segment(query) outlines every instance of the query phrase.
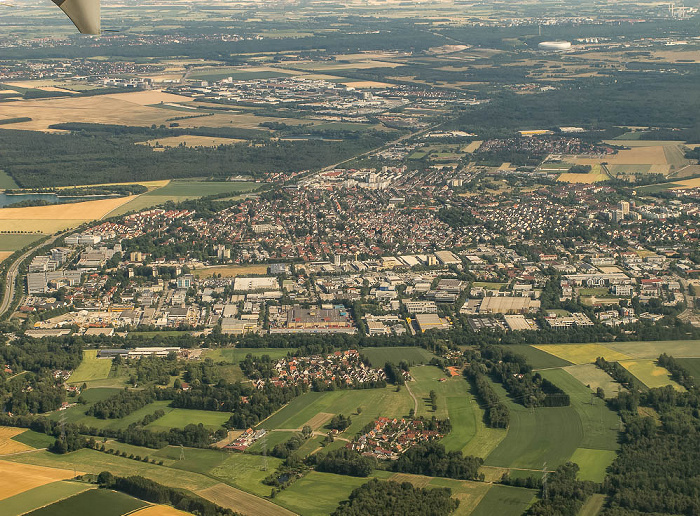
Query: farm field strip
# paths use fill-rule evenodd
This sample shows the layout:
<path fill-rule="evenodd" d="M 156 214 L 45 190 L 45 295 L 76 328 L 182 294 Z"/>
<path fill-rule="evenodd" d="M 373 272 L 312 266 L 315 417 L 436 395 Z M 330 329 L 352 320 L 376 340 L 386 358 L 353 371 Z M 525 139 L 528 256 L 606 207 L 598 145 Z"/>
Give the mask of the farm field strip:
<path fill-rule="evenodd" d="M 34 488 L 60 480 L 73 478 L 76 474 L 73 470 L 63 469 L 26 464 L 21 464 L 4 460 L 0 460 L 0 501 Z M 17 457 L 13 455 L 13 459 Z"/>
<path fill-rule="evenodd" d="M 686 341 L 655 341 L 610 343 L 605 346 L 626 355 L 631 359 L 657 359 L 663 352 L 676 358 L 700 358 L 700 341 L 696 340 L 688 340 Z"/>
<path fill-rule="evenodd" d="M 404 360 L 410 364 L 424 364 L 430 361 L 434 356 L 433 354 L 423 348 L 419 347 L 369 347 L 361 349 L 361 354 L 365 355 L 370 360 L 372 367 L 381 368 L 388 362 L 396 364 Z"/>
<path fill-rule="evenodd" d="M 25 432 L 27 429 L 21 428 L 0 426 L 0 456 L 23 452 L 33 450 L 33 448 L 15 440 L 13 438 Z"/>
<path fill-rule="evenodd" d="M 18 516 L 63 499 L 80 493 L 94 487 L 89 484 L 69 481 L 57 481 L 25 491 L 0 501 L 0 513 L 4 516 Z"/>
<path fill-rule="evenodd" d="M 537 345 L 532 347 L 544 351 L 569 362 L 573 364 L 577 364 L 594 363 L 597 357 L 603 357 L 609 361 L 616 361 L 630 359 L 630 356 L 600 344 L 549 344 L 545 345 Z"/>
<path fill-rule="evenodd" d="M 107 379 L 113 363 L 111 359 L 97 359 L 98 350 L 83 350 L 83 360 L 73 373 L 69 379 L 69 383 L 83 383 L 94 380 Z"/>
<path fill-rule="evenodd" d="M 97 507 L 101 516 L 122 516 L 133 512 L 148 505 L 148 503 L 120 492 L 103 489 L 90 489 L 80 493 L 53 503 L 53 504 L 34 510 L 28 514 L 32 516 L 73 516 L 77 514 L 94 514 Z"/>
<path fill-rule="evenodd" d="M 568 373 L 585 386 L 590 386 L 591 391 L 596 391 L 598 387 L 602 388 L 605 393 L 606 397 L 611 397 L 616 396 L 618 392 L 627 390 L 609 375 L 594 364 L 578 364 L 561 368 Z"/>
<path fill-rule="evenodd" d="M 507 486 L 493 485 L 481 500 L 473 512 L 471 512 L 471 516 L 492 516 L 497 513 L 500 516 L 518 516 L 522 515 L 535 499 L 536 492 L 533 490 Z"/>

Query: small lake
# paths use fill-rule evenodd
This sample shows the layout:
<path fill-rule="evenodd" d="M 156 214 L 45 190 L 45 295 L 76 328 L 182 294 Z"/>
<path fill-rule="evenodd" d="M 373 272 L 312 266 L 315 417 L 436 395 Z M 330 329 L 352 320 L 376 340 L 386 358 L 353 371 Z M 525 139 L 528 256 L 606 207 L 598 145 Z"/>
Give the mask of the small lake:
<path fill-rule="evenodd" d="M 69 203 L 82 201 L 95 200 L 111 197 L 106 195 L 101 196 L 95 195 L 96 196 L 81 197 L 59 196 L 54 193 L 36 193 L 22 194 L 8 195 L 0 191 L 0 208 L 23 201 L 32 200 L 44 200 L 51 203 Z"/>

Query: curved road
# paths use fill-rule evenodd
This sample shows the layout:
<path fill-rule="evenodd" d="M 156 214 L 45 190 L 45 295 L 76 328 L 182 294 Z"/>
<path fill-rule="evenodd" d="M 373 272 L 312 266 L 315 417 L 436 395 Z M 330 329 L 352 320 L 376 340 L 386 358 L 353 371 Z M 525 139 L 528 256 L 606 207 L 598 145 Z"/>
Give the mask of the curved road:
<path fill-rule="evenodd" d="M 3 294 L 2 302 L 0 305 L 0 318 L 4 315 L 10 307 L 14 298 L 16 280 L 19 267 L 36 249 L 48 245 L 52 243 L 65 233 L 65 232 L 53 236 L 47 240 L 39 243 L 31 248 L 14 261 L 9 268 L 5 280 L 6 278 L 5 288 Z"/>

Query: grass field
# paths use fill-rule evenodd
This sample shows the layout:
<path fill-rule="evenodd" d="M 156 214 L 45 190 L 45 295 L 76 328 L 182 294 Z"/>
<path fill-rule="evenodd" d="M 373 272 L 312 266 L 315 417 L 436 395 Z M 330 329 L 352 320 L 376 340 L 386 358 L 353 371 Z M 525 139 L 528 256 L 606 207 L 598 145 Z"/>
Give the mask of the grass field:
<path fill-rule="evenodd" d="M 19 187 L 12 177 L 2 170 L 0 170 L 0 190 L 11 189 L 15 189 Z"/>
<path fill-rule="evenodd" d="M 596 391 L 599 386 L 604 390 L 606 397 L 615 397 L 619 391 L 625 391 L 625 389 L 609 375 L 594 364 L 582 364 L 565 367 L 562 369 L 571 375 L 582 384 L 590 387 L 591 391 Z"/>
<path fill-rule="evenodd" d="M 527 364 L 531 366 L 534 369 L 538 369 L 569 366 L 571 363 L 563 359 L 529 345 L 525 345 L 523 346 L 501 346 L 501 349 L 520 355 L 526 358 Z"/>
<path fill-rule="evenodd" d="M 268 501 L 222 483 L 209 488 L 197 492 L 197 494 L 219 505 L 247 515 L 293 516 L 293 513 L 283 508 Z"/>
<path fill-rule="evenodd" d="M 452 489 L 452 496 L 459 500 L 460 504 L 456 511 L 451 514 L 454 516 L 467 516 L 471 514 L 481 501 L 491 487 L 489 484 L 479 482 L 461 481 L 444 478 L 432 478 L 426 487 L 433 488 L 446 487 Z M 403 475 L 408 478 L 415 477 L 422 478 L 416 475 Z"/>
<path fill-rule="evenodd" d="M 606 347 L 624 354 L 633 359 L 657 359 L 663 352 L 676 358 L 700 358 L 700 341 L 696 340 L 686 340 L 684 341 L 652 341 L 616 343 L 606 344 Z"/>
<path fill-rule="evenodd" d="M 286 348 L 219 348 L 206 351 L 205 358 L 210 358 L 216 362 L 224 361 L 233 364 L 237 364 L 243 360 L 249 353 L 256 357 L 267 355 L 274 359 L 282 358 L 286 357 L 288 353 L 296 350 Z"/>
<path fill-rule="evenodd" d="M 564 360 L 566 360 L 572 364 L 583 364 L 595 362 L 596 358 L 601 356 L 610 361 L 628 360 L 630 356 L 615 350 L 609 347 L 598 344 L 553 344 L 551 345 L 538 345 L 534 347 Z"/>
<path fill-rule="evenodd" d="M 602 509 L 605 502 L 605 495 L 601 494 L 593 494 L 587 499 L 578 514 L 578 516 L 597 516 Z"/>
<path fill-rule="evenodd" d="M 28 513 L 32 516 L 75 516 L 76 514 L 88 516 L 92 515 L 107 516 L 121 516 L 130 513 L 149 504 L 145 502 L 122 493 L 103 489 L 91 489 L 52 504 Z"/>
<path fill-rule="evenodd" d="M 4 516 L 18 516 L 68 497 L 75 495 L 94 487 L 83 482 L 57 481 L 15 495 L 0 501 L 0 513 Z"/>
<path fill-rule="evenodd" d="M 0 456 L 21 452 L 34 449 L 33 448 L 14 439 L 17 436 L 25 432 L 25 428 L 9 427 L 0 426 Z"/>
<path fill-rule="evenodd" d="M 352 425 L 345 431 L 346 436 L 352 436 L 368 423 L 380 416 L 391 417 L 399 417 L 408 415 L 409 410 L 413 407 L 413 401 L 405 388 L 396 393 L 395 386 L 385 388 L 358 390 L 347 390 L 324 392 L 310 392 L 296 398 L 282 409 L 260 424 L 257 428 L 276 429 L 299 429 L 320 412 L 339 414 L 343 414 L 352 418 Z M 361 407 L 363 412 L 359 415 L 355 414 L 357 407 Z"/>
<path fill-rule="evenodd" d="M 58 420 L 63 414 L 66 422 L 85 425 L 101 429 L 123 429 L 127 428 L 129 424 L 137 422 L 141 420 L 147 415 L 152 414 L 155 410 L 160 409 L 164 410 L 167 414 L 174 409 L 169 406 L 170 401 L 157 401 L 143 407 L 120 419 L 101 419 L 91 416 L 85 414 L 90 405 L 78 405 L 65 410 L 60 413 L 56 412 L 50 414 L 49 419 Z"/>
<path fill-rule="evenodd" d="M 595 450 L 583 448 L 578 448 L 574 453 L 570 460 L 579 465 L 580 469 L 577 477 L 582 480 L 588 480 L 600 483 L 604 480 L 607 467 L 611 465 L 616 456 L 616 452 L 608 450 Z"/>
<path fill-rule="evenodd" d="M 4 234 L 0 235 L 0 251 L 15 251 L 21 249 L 43 237 L 44 235 L 36 233 L 31 234 Z"/>
<path fill-rule="evenodd" d="M 379 368 L 383 368 L 386 362 L 391 362 L 397 364 L 403 360 L 407 361 L 410 365 L 423 364 L 428 362 L 435 356 L 424 348 L 416 347 L 387 347 L 369 348 L 370 347 L 361 349 L 362 354 L 368 357 L 371 363 L 372 367 Z"/>
<path fill-rule="evenodd" d="M 677 390 L 684 391 L 684 388 L 671 379 L 669 372 L 665 368 L 657 366 L 654 360 L 634 360 L 630 361 L 620 361 L 620 364 L 639 380 L 643 384 L 650 388 L 654 388 L 663 387 L 669 385 L 673 386 Z"/>
<path fill-rule="evenodd" d="M 471 514 L 473 516 L 492 516 L 497 514 L 500 516 L 519 516 L 523 514 L 535 499 L 535 491 L 526 489 L 507 486 L 493 485 L 482 499 L 476 508 Z"/>
<path fill-rule="evenodd" d="M 275 498 L 275 502 L 280 504 L 292 511 L 307 516 L 324 516 L 333 512 L 341 501 L 348 498 L 352 490 L 366 483 L 369 479 L 313 471 L 278 494 Z"/>
<path fill-rule="evenodd" d="M 23 464 L 2 460 L 0 463 L 0 500 L 2 500 L 40 486 L 61 480 L 72 478 L 75 476 L 75 471 L 66 469 L 60 469 L 53 467 L 44 467 L 35 465 Z M 14 455 L 12 459 L 19 457 L 25 457 L 33 454 Z M 39 454 L 48 452 L 36 452 Z"/>
<path fill-rule="evenodd" d="M 171 428 L 183 428 L 188 424 L 197 424 L 201 423 L 206 427 L 213 429 L 219 429 L 232 415 L 227 412 L 220 412 L 174 408 L 164 416 L 149 424 L 146 428 L 150 430 L 159 431 L 167 431 Z"/>
<path fill-rule="evenodd" d="M 84 350 L 82 362 L 69 378 L 69 382 L 74 384 L 78 383 L 82 384 L 94 380 L 100 380 L 108 378 L 112 364 L 112 359 L 97 359 L 98 350 Z"/>
<path fill-rule="evenodd" d="M 262 480 L 265 478 L 281 464 L 282 460 L 272 457 L 267 456 L 267 470 L 263 470 L 263 457 L 258 455 L 235 453 L 231 453 L 228 458 L 217 466 L 210 470 L 209 476 L 216 478 L 225 483 L 254 494 L 258 496 L 267 496 L 270 492 L 270 486 L 262 484 Z"/>
<path fill-rule="evenodd" d="M 700 380 L 700 358 L 683 358 L 677 360 L 679 364 L 689 372 L 696 380 L 696 382 Z"/>
<path fill-rule="evenodd" d="M 243 266 L 222 266 L 208 267 L 199 269 L 195 269 L 191 272 L 198 277 L 211 277 L 214 275 L 224 277 L 232 277 L 252 275 L 266 275 L 268 270 L 268 265 L 245 265 Z"/>
<path fill-rule="evenodd" d="M 48 447 L 55 442 L 55 438 L 46 434 L 33 431 L 34 430 L 27 430 L 11 438 L 14 439 L 13 440 L 26 445 L 32 448 L 39 449 Z"/>

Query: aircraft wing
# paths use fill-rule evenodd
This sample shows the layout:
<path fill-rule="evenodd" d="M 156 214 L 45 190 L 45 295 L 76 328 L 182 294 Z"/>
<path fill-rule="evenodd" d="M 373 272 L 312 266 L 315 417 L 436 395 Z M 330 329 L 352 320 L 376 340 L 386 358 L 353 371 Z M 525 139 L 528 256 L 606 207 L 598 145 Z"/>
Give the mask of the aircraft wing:
<path fill-rule="evenodd" d="M 101 31 L 100 20 L 100 0 L 52 0 L 71 20 L 81 33 L 99 35 Z"/>

